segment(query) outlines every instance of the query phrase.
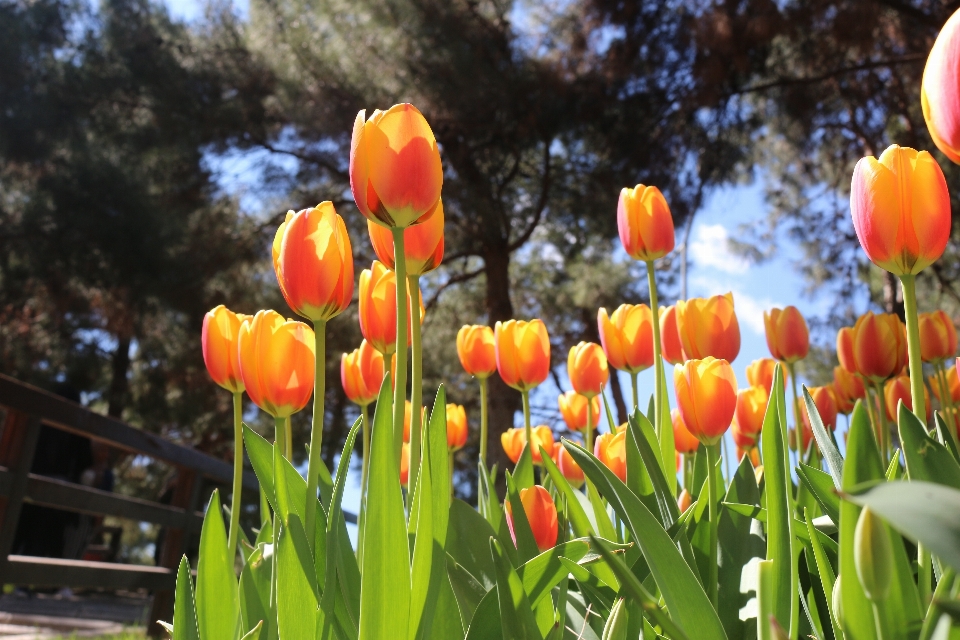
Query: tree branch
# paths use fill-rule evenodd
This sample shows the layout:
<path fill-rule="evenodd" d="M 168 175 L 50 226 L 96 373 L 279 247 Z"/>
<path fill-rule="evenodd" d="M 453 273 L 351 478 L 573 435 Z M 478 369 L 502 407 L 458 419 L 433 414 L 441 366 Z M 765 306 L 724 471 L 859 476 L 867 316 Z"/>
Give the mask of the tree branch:
<path fill-rule="evenodd" d="M 551 182 L 550 169 L 551 165 L 550 160 L 550 146 L 551 140 L 544 141 L 543 176 L 541 184 L 541 191 L 533 221 L 523 233 L 512 243 L 508 244 L 508 252 L 511 253 L 521 247 L 528 241 L 532 234 L 539 224 L 546 207 L 547 199 Z"/>
<path fill-rule="evenodd" d="M 485 272 L 485 268 L 482 267 L 473 271 L 460 273 L 452 276 L 445 282 L 439 286 L 437 290 L 425 305 L 426 310 L 432 309 L 438 301 L 444 291 L 451 286 L 469 281 L 477 277 Z"/>

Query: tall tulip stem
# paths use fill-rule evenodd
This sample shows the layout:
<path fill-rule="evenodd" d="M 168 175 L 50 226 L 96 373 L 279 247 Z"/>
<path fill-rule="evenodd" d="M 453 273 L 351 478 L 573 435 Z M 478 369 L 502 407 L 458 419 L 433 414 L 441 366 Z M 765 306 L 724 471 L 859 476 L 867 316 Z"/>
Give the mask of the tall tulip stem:
<path fill-rule="evenodd" d="M 481 415 L 481 426 L 479 451 L 480 459 L 485 472 L 487 468 L 487 450 L 488 428 L 488 382 L 487 377 L 479 377 L 480 393 Z"/>
<path fill-rule="evenodd" d="M 655 431 L 659 437 L 662 428 L 663 416 L 662 400 L 664 383 L 661 362 L 661 347 L 657 289 L 656 283 L 654 261 L 646 261 L 648 280 L 648 284 L 653 328 L 655 381 L 654 411 L 655 423 Z M 634 398 L 635 406 L 638 406 L 636 394 Z"/>
<path fill-rule="evenodd" d="M 526 389 L 521 392 L 524 418 L 524 423 L 525 435 L 527 446 L 531 447 L 531 456 L 532 454 L 532 432 L 529 397 L 529 390 Z"/>
<path fill-rule="evenodd" d="M 709 553 L 708 564 L 709 574 L 707 583 L 709 599 L 716 609 L 718 601 L 718 515 L 717 511 L 718 491 L 715 469 L 718 462 L 718 453 L 719 443 L 705 445 L 707 457 L 708 520 L 709 524 Z"/>
<path fill-rule="evenodd" d="M 231 559 L 236 557 L 239 530 L 239 517 L 241 506 L 243 463 L 242 416 L 242 401 L 243 391 L 233 393 L 234 441 L 234 462 L 232 492 L 230 525 L 228 539 L 228 555 Z"/>
<path fill-rule="evenodd" d="M 886 414 L 886 408 L 883 388 L 881 383 L 874 383 L 874 390 L 877 396 L 878 405 L 877 409 L 878 423 L 878 444 L 884 464 L 888 462 L 889 455 L 888 446 L 888 441 L 890 437 Z"/>
<path fill-rule="evenodd" d="M 315 543 L 316 509 L 315 504 L 319 482 L 319 465 L 323 464 L 321 450 L 323 432 L 326 371 L 326 320 L 315 320 L 314 324 L 315 346 L 315 364 L 313 404 L 313 410 L 307 476 L 307 502 L 305 514 L 305 529 L 311 548 Z"/>
<path fill-rule="evenodd" d="M 366 496 L 369 468 L 370 440 L 370 429 L 368 413 L 368 405 L 361 405 L 362 433 L 362 444 L 363 448 L 362 455 L 361 482 L 361 500 Z"/>
<path fill-rule="evenodd" d="M 639 407 L 638 388 L 638 372 L 630 372 L 631 382 L 632 396 L 633 410 Z"/>
<path fill-rule="evenodd" d="M 422 397 L 422 345 L 421 332 L 419 276 L 413 275 L 408 277 L 408 284 L 410 292 L 410 313 L 417 318 L 411 318 L 412 349 L 411 406 L 410 458 L 408 478 L 407 497 L 412 501 L 421 459 L 421 437 L 422 421 L 421 417 Z"/>
<path fill-rule="evenodd" d="M 587 421 L 585 433 L 585 444 L 588 452 L 593 453 L 594 449 L 593 444 L 593 438 L 594 418 L 592 410 L 592 398 L 588 398 L 586 410 L 587 414 Z"/>
<path fill-rule="evenodd" d="M 406 288 L 407 284 L 403 228 L 392 228 L 394 247 L 396 283 L 396 319 L 397 323 L 396 342 L 396 365 L 393 402 L 395 454 L 399 462 L 402 449 L 406 391 L 407 345 L 407 293 Z"/>
<path fill-rule="evenodd" d="M 915 274 L 903 274 L 900 278 L 903 294 L 905 316 L 907 332 L 908 354 L 913 412 L 926 425 L 926 413 L 922 365 L 915 282 Z"/>
<path fill-rule="evenodd" d="M 286 428 L 286 418 L 279 417 L 275 417 L 275 447 L 279 449 L 282 456 L 287 457 Z"/>

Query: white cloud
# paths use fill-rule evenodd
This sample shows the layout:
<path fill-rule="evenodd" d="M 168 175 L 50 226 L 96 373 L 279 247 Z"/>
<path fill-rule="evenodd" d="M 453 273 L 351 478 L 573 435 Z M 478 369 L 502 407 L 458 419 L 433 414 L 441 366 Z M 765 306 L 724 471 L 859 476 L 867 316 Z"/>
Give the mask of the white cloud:
<path fill-rule="evenodd" d="M 694 262 L 701 267 L 711 267 L 724 272 L 738 274 L 745 273 L 749 268 L 749 262 L 741 256 L 735 254 L 730 250 L 729 241 L 729 234 L 726 228 L 720 224 L 699 225 L 696 230 L 696 238 L 691 242 L 690 249 Z"/>

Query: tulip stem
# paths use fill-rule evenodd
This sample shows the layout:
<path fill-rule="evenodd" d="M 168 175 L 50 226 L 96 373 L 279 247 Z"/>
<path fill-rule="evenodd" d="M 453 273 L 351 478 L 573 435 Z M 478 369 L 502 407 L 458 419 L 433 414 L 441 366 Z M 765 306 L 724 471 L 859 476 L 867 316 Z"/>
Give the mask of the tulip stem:
<path fill-rule="evenodd" d="M 529 394 L 529 390 L 524 390 L 521 392 L 522 396 L 522 400 L 524 419 L 524 424 L 526 443 L 528 447 L 531 447 L 531 456 L 532 454 L 532 431 L 530 411 Z"/>
<path fill-rule="evenodd" d="M 864 386 L 864 404 L 868 413 L 868 417 L 873 427 L 875 435 L 879 433 L 879 426 L 875 411 L 875 406 L 870 391 L 870 383 L 865 377 L 860 376 Z M 851 417 L 852 414 L 847 416 L 847 427 L 849 428 Z"/>
<path fill-rule="evenodd" d="M 888 450 L 889 429 L 887 423 L 885 396 L 883 390 L 881 383 L 873 383 L 874 391 L 877 396 L 878 406 L 877 410 L 879 431 L 878 436 L 878 442 L 883 462 L 886 466 L 889 457 Z"/>
<path fill-rule="evenodd" d="M 913 412 L 922 423 L 926 425 L 926 413 L 922 364 L 918 319 L 915 282 L 916 277 L 912 274 L 902 274 L 900 278 L 902 288 L 907 332 L 908 354 Z"/>
<path fill-rule="evenodd" d="M 481 421 L 481 428 L 479 449 L 480 459 L 485 472 L 487 469 L 487 450 L 488 428 L 488 386 L 487 377 L 481 377 L 479 380 L 480 387 Z"/>
<path fill-rule="evenodd" d="M 284 457 L 285 457 L 292 462 L 292 416 L 287 416 L 284 420 L 284 432 L 285 436 L 284 447 L 285 452 Z"/>
<path fill-rule="evenodd" d="M 422 351 L 420 303 L 419 275 L 412 275 L 407 278 L 410 294 L 410 316 L 416 315 L 415 319 L 411 317 L 412 349 L 411 404 L 410 460 L 408 478 L 408 500 L 412 501 L 420 465 L 422 434 L 422 417 L 421 413 L 422 401 Z"/>
<path fill-rule="evenodd" d="M 281 454 L 286 458 L 286 419 L 281 417 L 275 417 L 275 447 L 279 449 Z"/>
<path fill-rule="evenodd" d="M 366 496 L 369 468 L 370 438 L 370 428 L 368 414 L 368 405 L 365 404 L 360 407 L 361 412 L 362 426 L 362 444 L 363 448 L 362 457 L 361 480 L 361 500 Z"/>
<path fill-rule="evenodd" d="M 717 508 L 718 492 L 715 469 L 717 464 L 718 450 L 719 445 L 716 443 L 705 446 L 707 458 L 708 519 L 709 525 L 709 552 L 708 565 L 709 575 L 707 580 L 708 594 L 712 605 L 716 608 L 718 601 L 718 519 Z"/>
<path fill-rule="evenodd" d="M 587 421 L 585 433 L 585 442 L 587 451 L 594 454 L 593 439 L 592 431 L 593 427 L 592 402 L 592 398 L 587 398 L 587 405 L 586 409 L 587 415 Z"/>
<path fill-rule="evenodd" d="M 633 410 L 634 412 L 639 405 L 638 394 L 638 372 L 630 372 L 631 380 L 632 395 L 633 405 Z"/>
<path fill-rule="evenodd" d="M 653 328 L 654 350 L 655 386 L 654 407 L 655 431 L 659 439 L 662 429 L 663 416 L 662 402 L 664 381 L 661 363 L 661 347 L 657 289 L 655 275 L 654 260 L 646 261 L 648 280 L 648 284 Z M 634 403 L 638 406 L 635 392 Z"/>
<path fill-rule="evenodd" d="M 321 450 L 324 421 L 324 410 L 326 371 L 326 320 L 314 320 L 315 350 L 314 399 L 307 476 L 307 501 L 305 515 L 305 528 L 308 542 L 312 550 L 315 544 L 316 506 L 317 493 L 319 482 L 319 465 L 323 464 Z"/>
<path fill-rule="evenodd" d="M 924 607 L 928 606 L 932 597 L 932 560 L 930 552 L 922 543 L 917 544 L 918 564 L 918 585 L 921 602 Z"/>
<path fill-rule="evenodd" d="M 399 462 L 402 451 L 406 390 L 407 348 L 407 298 L 406 285 L 407 285 L 403 228 L 391 228 L 394 244 L 396 287 L 396 320 L 397 324 L 396 341 L 396 365 L 394 385 L 393 412 L 395 455 Z"/>
<path fill-rule="evenodd" d="M 243 461 L 242 416 L 242 401 L 243 391 L 233 392 L 234 441 L 234 462 L 232 492 L 230 525 L 228 539 L 228 555 L 232 560 L 236 556 L 239 531 L 239 519 L 241 504 Z"/>

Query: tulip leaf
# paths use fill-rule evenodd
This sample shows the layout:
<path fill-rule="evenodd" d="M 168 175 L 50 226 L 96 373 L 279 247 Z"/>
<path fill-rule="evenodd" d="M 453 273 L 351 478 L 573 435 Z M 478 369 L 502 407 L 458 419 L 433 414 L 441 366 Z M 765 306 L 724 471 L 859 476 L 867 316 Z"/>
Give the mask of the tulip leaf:
<path fill-rule="evenodd" d="M 777 609 L 780 598 L 778 586 L 776 582 L 781 575 L 776 568 L 776 560 L 768 559 L 758 562 L 757 598 L 758 602 L 757 633 L 758 640 L 778 640 L 773 630 L 773 626 L 777 621 Z"/>
<path fill-rule="evenodd" d="M 814 437 L 830 472 L 834 485 L 837 490 L 841 488 L 843 469 L 843 459 L 833 440 L 824 426 L 817 407 L 805 384 L 802 388 L 803 399 Z"/>
<path fill-rule="evenodd" d="M 242 569 L 239 584 L 239 599 L 241 622 L 241 631 L 247 632 L 253 629 L 258 621 L 264 621 L 266 626 L 262 628 L 263 640 L 277 640 L 278 636 L 276 616 L 271 614 L 270 600 L 273 557 L 264 558 L 264 552 L 267 544 L 259 544 L 251 554 L 249 560 Z"/>
<path fill-rule="evenodd" d="M 312 640 L 317 636 L 318 604 L 316 578 L 312 559 L 305 532 L 298 515 L 292 512 L 286 525 L 280 527 L 277 548 L 277 566 L 276 589 L 279 636 L 285 640 Z"/>
<path fill-rule="evenodd" d="M 277 509 L 274 482 L 274 450 L 274 446 L 264 438 L 243 423 L 243 438 L 246 451 L 258 479 L 261 489 L 266 496 L 271 507 L 276 511 Z"/>
<path fill-rule="evenodd" d="M 503 640 L 499 601 L 499 595 L 497 587 L 487 592 L 475 609 L 474 614 L 471 620 L 465 640 Z M 495 540 L 491 537 L 491 543 Z"/>
<path fill-rule="evenodd" d="M 200 640 L 191 574 L 189 565 L 186 556 L 183 556 L 179 565 L 176 584 L 172 639 L 177 640 Z"/>
<path fill-rule="evenodd" d="M 829 617 L 835 639 L 840 640 L 844 637 L 842 631 L 839 627 L 833 607 L 832 595 L 836 578 L 835 570 L 820 542 L 813 525 L 813 519 L 807 512 L 806 517 L 806 526 L 810 542 L 809 548 L 813 553 L 816 569 L 820 579 L 818 586 L 813 586 L 814 589 L 820 589 L 828 608 L 827 617 Z"/>
<path fill-rule="evenodd" d="M 665 382 L 662 386 L 661 403 L 661 422 L 659 434 L 660 448 L 660 455 L 665 479 L 671 495 L 677 495 L 677 480 L 675 466 L 667 466 L 674 464 L 676 453 L 673 430 L 669 395 L 666 382 L 667 378 L 662 360 L 655 365 L 661 368 L 661 379 Z"/>
<path fill-rule="evenodd" d="M 705 592 L 686 563 L 670 537 L 653 515 L 634 494 L 593 455 L 574 443 L 564 440 L 564 446 L 585 473 L 607 497 L 614 509 L 621 517 L 643 554 L 670 613 L 677 625 L 689 634 L 696 632 L 696 637 L 702 640 L 726 639 L 721 623 Z"/>
<path fill-rule="evenodd" d="M 282 456 L 279 448 L 274 447 L 274 478 L 276 495 L 277 509 L 283 523 L 287 523 L 290 514 L 296 514 L 302 524 L 305 520 L 305 515 L 307 499 L 307 486 L 305 480 L 288 459 Z"/>
<path fill-rule="evenodd" d="M 214 490 L 209 502 L 202 526 L 197 574 L 196 599 L 198 628 L 201 640 L 212 640 L 233 636 L 239 623 L 238 614 L 239 610 L 238 589 L 233 560 L 235 553 L 227 550 L 227 537 L 222 516 L 218 490 Z"/>
<path fill-rule="evenodd" d="M 483 586 L 485 591 L 493 588 L 496 583 L 495 567 L 489 552 L 489 539 L 497 536 L 489 524 L 478 512 L 460 499 L 454 499 L 451 504 L 449 526 L 446 543 L 446 550 L 449 555 Z M 506 540 L 500 539 L 501 543 L 505 545 L 510 543 L 509 535 Z"/>
<path fill-rule="evenodd" d="M 800 463 L 796 470 L 799 478 L 817 501 L 825 514 L 835 523 L 839 522 L 840 499 L 835 490 L 835 486 L 830 475 L 814 467 Z"/>
<path fill-rule="evenodd" d="M 263 621 L 261 620 L 248 632 L 242 636 L 241 640 L 259 640 L 261 633 L 263 625 Z"/>
<path fill-rule="evenodd" d="M 497 591 L 500 610 L 501 632 L 504 640 L 543 640 L 534 613 L 520 578 L 504 552 L 501 544 L 495 539 L 490 539 L 490 546 L 497 576 Z"/>
<path fill-rule="evenodd" d="M 626 463 L 626 484 L 646 505 L 655 515 L 660 514 L 654 494 L 654 487 L 644 463 L 638 444 L 638 439 L 633 429 L 627 428 L 625 441 Z"/>
<path fill-rule="evenodd" d="M 531 487 L 535 484 L 534 469 L 531 446 L 533 444 L 525 443 L 513 472 L 514 481 L 516 482 L 518 490 L 526 489 Z"/>
<path fill-rule="evenodd" d="M 532 607 L 537 607 L 544 596 L 549 595 L 551 589 L 563 579 L 567 574 L 559 558 L 563 556 L 575 562 L 584 557 L 590 549 L 589 543 L 584 540 L 572 540 L 560 544 L 542 553 L 518 568 L 517 572 L 520 577 Z"/>
<path fill-rule="evenodd" d="M 452 589 L 455 595 L 460 612 L 461 619 L 469 626 L 476 610 L 481 601 L 488 591 L 477 579 L 451 556 L 447 554 L 446 567 Z"/>
<path fill-rule="evenodd" d="M 628 436 L 633 438 L 638 449 L 650 481 L 653 487 L 653 493 L 663 527 L 668 530 L 679 519 L 679 511 L 675 495 L 671 489 L 665 477 L 665 463 L 661 458 L 657 445 L 656 436 L 652 424 L 637 410 L 628 420 Z"/>
<path fill-rule="evenodd" d="M 960 466 L 945 446 L 939 443 L 928 435 L 921 421 L 902 403 L 899 408 L 899 433 L 907 470 L 911 480 L 918 480 L 940 484 L 960 490 Z"/>
<path fill-rule="evenodd" d="M 567 516 L 576 537 L 585 537 L 592 533 L 597 533 L 579 499 L 582 493 L 575 491 L 549 456 L 544 454 L 545 450 L 541 448 L 543 464 L 555 486 L 566 500 Z"/>
<path fill-rule="evenodd" d="M 375 412 L 371 442 L 365 529 L 361 573 L 359 640 L 397 640 L 397 629 L 407 629 L 411 594 L 410 571 L 410 558 L 402 492 L 399 481 L 399 462 L 394 441 L 391 394 L 393 387 L 388 373 L 382 384 Z"/>
<path fill-rule="evenodd" d="M 960 462 L 960 452 L 957 451 L 956 444 L 953 436 L 950 431 L 950 428 L 945 421 L 942 415 L 938 411 L 935 415 L 936 428 L 941 441 L 942 441 L 956 461 Z"/>

